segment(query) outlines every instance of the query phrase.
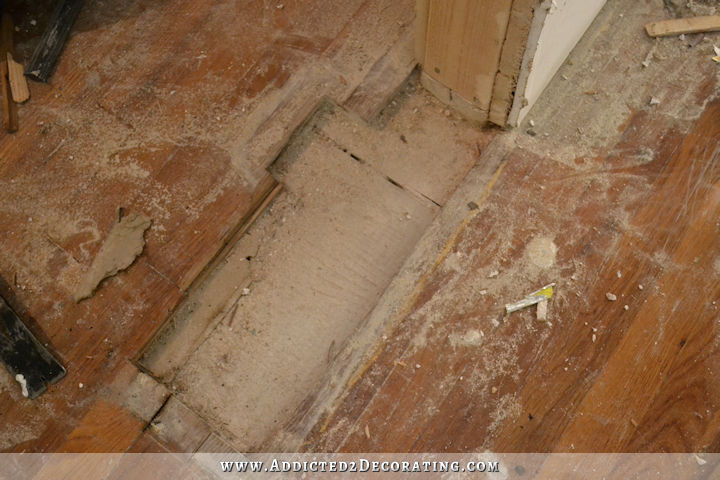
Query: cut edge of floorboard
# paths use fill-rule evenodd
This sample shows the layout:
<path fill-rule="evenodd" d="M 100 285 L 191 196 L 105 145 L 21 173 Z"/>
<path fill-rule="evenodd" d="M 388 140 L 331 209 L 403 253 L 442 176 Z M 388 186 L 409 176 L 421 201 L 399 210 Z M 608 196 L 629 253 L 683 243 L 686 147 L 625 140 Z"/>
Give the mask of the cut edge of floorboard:
<path fill-rule="evenodd" d="M 184 293 L 184 297 L 175 307 L 148 342 L 139 350 L 132 362 L 140 371 L 149 375 L 157 381 L 163 383 L 162 378 L 150 368 L 146 357 L 152 350 L 158 340 L 168 333 L 167 329 L 172 322 L 176 313 L 180 311 L 184 304 L 184 300 L 188 298 L 188 293 L 196 289 L 216 270 L 218 265 L 224 260 L 238 241 L 249 229 L 281 191 L 283 187 L 273 176 L 268 173 L 265 179 L 261 181 L 258 187 L 262 193 L 256 198 L 253 208 L 242 219 L 228 235 L 226 240 L 213 257 L 192 281 Z"/>
<path fill-rule="evenodd" d="M 501 171 L 503 162 L 513 144 L 512 135 L 497 136 L 485 150 L 476 165 L 457 188 L 446 205 L 426 230 L 374 307 L 336 356 L 318 388 L 310 394 L 282 427 L 261 446 L 263 451 L 285 452 L 312 451 L 318 435 L 322 434 L 334 417 L 343 400 L 351 391 L 352 386 L 372 364 L 375 359 L 381 352 L 383 335 L 392 331 L 416 289 L 416 285 L 432 270 L 436 258 L 444 252 L 443 246 L 448 238 L 452 239 L 465 220 L 467 198 L 477 191 L 487 191 Z"/>

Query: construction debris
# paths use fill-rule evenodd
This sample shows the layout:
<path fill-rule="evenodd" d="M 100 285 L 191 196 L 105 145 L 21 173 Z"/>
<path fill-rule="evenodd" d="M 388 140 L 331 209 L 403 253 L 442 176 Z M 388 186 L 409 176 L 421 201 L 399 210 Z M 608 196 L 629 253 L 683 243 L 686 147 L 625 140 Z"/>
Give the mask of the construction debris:
<path fill-rule="evenodd" d="M 649 23 L 645 27 L 647 34 L 652 37 L 659 37 L 670 36 L 693 33 L 720 31 L 720 16 L 715 15 L 711 16 L 702 16 L 686 18 L 681 18 L 662 21 Z"/>
<path fill-rule="evenodd" d="M 24 397 L 28 397 L 27 381 L 25 379 L 23 374 L 17 374 L 15 377 L 16 381 L 20 384 L 21 390 L 21 392 Z"/>
<path fill-rule="evenodd" d="M 538 321 L 546 321 L 547 319 L 547 300 L 541 300 L 537 305 L 536 317 Z"/>
<path fill-rule="evenodd" d="M 506 314 L 508 314 L 548 300 L 553 297 L 555 283 L 547 285 L 536 291 L 529 294 L 521 300 L 510 304 L 506 304 L 505 308 Z"/>
<path fill-rule="evenodd" d="M 609 301 L 613 301 L 613 302 L 617 300 L 617 296 L 615 294 L 608 292 L 607 294 L 606 292 L 606 297 Z"/>
<path fill-rule="evenodd" d="M 30 96 L 30 94 L 26 78 L 24 75 L 24 71 L 23 66 L 14 60 L 11 53 L 7 51 L 8 78 L 13 101 L 17 103 L 22 103 L 28 100 Z"/>
<path fill-rule="evenodd" d="M 104 279 L 112 276 L 129 267 L 142 252 L 145 244 L 144 234 L 151 224 L 151 219 L 142 214 L 131 214 L 124 217 L 114 225 L 101 249 L 95 258 L 90 268 L 80 283 L 75 293 L 75 301 L 78 302 L 93 295 L 97 287 Z"/>
<path fill-rule="evenodd" d="M 7 132 L 15 132 L 18 128 L 18 117 L 17 106 L 12 100 L 11 84 L 9 76 L 10 70 L 8 63 L 8 53 L 11 57 L 14 52 L 13 39 L 13 24 L 12 20 L 8 14 L 3 14 L 0 24 L 0 84 L 2 99 L 2 105 L 4 120 L 4 126 Z"/>

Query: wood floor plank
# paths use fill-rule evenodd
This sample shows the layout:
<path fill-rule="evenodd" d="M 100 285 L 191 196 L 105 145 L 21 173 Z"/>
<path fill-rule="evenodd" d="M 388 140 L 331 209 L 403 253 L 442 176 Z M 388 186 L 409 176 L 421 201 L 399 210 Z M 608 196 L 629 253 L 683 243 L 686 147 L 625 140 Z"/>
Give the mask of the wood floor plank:
<path fill-rule="evenodd" d="M 325 0 L 302 2 L 174 1 L 157 3 L 130 0 L 109 5 L 85 5 L 49 84 L 31 84 L 32 99 L 19 107 L 20 129 L 17 135 L 0 136 L 0 185 L 5 193 L 0 199 L 0 274 L 8 286 L 2 294 L 10 297 L 38 337 L 47 342 L 68 369 L 68 377 L 33 404 L 23 400 L 11 379 L 5 379 L 0 394 L 0 417 L 6 426 L 0 434 L 0 450 L 54 450 L 63 445 L 128 359 L 134 359 L 168 317 L 188 287 L 275 184 L 265 170 L 288 137 L 328 91 L 345 100 L 398 38 L 400 16 L 412 17 L 412 1 L 395 2 L 392 16 L 378 16 L 379 3 L 362 0 L 341 3 Z M 108 231 L 122 212 L 143 212 L 154 221 L 147 233 L 144 252 L 130 268 L 103 282 L 93 297 L 77 305 L 71 302 L 70 293 L 101 247 Z M 5 2 L 18 21 L 16 61 L 31 53 L 47 15 L 36 16 L 37 26 L 28 24 L 24 2 Z M 353 74 L 339 74 L 329 66 L 335 51 L 350 55 L 358 48 L 343 43 L 358 40 L 358 32 L 385 31 L 365 42 L 366 55 L 355 59 Z M 262 132 L 279 133 L 276 148 L 271 148 Z M 138 407 L 149 418 L 152 401 Z M 249 150 L 263 159 L 254 165 Z"/>

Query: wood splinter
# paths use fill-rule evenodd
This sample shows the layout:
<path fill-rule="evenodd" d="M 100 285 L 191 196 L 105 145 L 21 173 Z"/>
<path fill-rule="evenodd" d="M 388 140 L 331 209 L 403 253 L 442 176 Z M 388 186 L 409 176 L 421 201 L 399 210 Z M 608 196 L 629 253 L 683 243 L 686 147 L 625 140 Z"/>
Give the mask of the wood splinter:
<path fill-rule="evenodd" d="M 30 94 L 26 78 L 24 74 L 24 67 L 19 63 L 14 60 L 11 53 L 7 51 L 8 78 L 13 101 L 17 103 L 23 103 L 29 99 Z"/>

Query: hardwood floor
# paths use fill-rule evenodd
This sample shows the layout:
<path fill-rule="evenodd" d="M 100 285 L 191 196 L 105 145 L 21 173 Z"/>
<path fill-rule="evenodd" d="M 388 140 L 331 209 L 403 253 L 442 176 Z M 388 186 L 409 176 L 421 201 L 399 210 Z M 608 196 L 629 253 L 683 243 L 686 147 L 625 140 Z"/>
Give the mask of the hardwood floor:
<path fill-rule="evenodd" d="M 720 104 L 711 38 L 649 40 L 641 26 L 664 15 L 661 1 L 635 2 L 611 1 L 530 114 L 533 121 L 477 147 L 480 159 L 462 187 L 445 203 L 451 191 L 398 161 L 401 155 L 380 155 L 372 168 L 408 177 L 408 185 L 445 208 L 374 310 L 341 351 L 328 351 L 329 374 L 316 393 L 308 395 L 267 449 L 358 452 L 720 451 L 720 234 Z M 148 452 L 233 450 L 201 416 L 133 363 L 212 261 L 278 185 L 267 171 L 297 129 L 325 96 L 366 121 L 376 117 L 412 69 L 412 1 L 354 0 L 348 2 L 152 1 L 123 1 L 109 7 L 100 2 L 86 5 L 50 84 L 31 84 L 31 100 L 20 107 L 20 132 L 0 135 L 0 291 L 68 369 L 67 377 L 33 402 L 22 397 L 17 383 L 0 368 L 0 451 L 81 451 Z M 90 299 L 74 304 L 71 294 L 123 208 L 151 217 L 144 253 L 128 269 L 105 281 Z M 504 316 L 504 306 L 551 282 L 557 283 L 545 323 L 535 319 L 535 307 Z M 15 1 L 20 55 L 29 53 L 39 31 Z M 360 133 L 341 123 L 344 142 L 373 154 L 372 128 Z M 385 144 L 403 152 L 411 136 L 386 134 Z M 452 123 L 451 113 L 435 109 L 433 115 Z M 436 147 L 430 128 L 421 139 Z M 432 102 L 417 107 L 421 117 Z"/>
<path fill-rule="evenodd" d="M 657 14 L 649 5 L 612 2 L 530 116 L 535 126 L 527 124 L 508 140 L 509 148 L 484 155 L 479 162 L 495 166 L 495 174 L 453 204 L 473 203 L 453 235 L 446 235 L 417 277 L 416 286 L 389 320 L 388 333 L 348 382 L 345 392 L 309 435 L 303 448 L 309 451 L 376 452 L 670 452 L 717 451 L 720 446 L 720 389 L 716 380 L 720 367 L 720 222 L 720 102 L 717 96 L 717 71 L 705 58 L 706 47 L 694 51 L 677 43 L 656 44 L 667 56 L 647 70 L 616 45 L 635 45 L 640 52 L 650 45 L 627 26 Z M 557 283 L 547 322 L 535 320 L 535 307 L 505 316 L 502 307 L 551 282 Z M 664 100 L 661 108 L 656 110 L 634 92 L 653 92 Z M 590 88 L 604 92 L 600 98 L 588 98 Z M 673 61 L 684 65 L 667 74 Z"/>
<path fill-rule="evenodd" d="M 413 68 L 411 45 L 404 51 L 413 18 L 413 1 L 393 2 L 390 7 L 378 0 L 292 2 L 218 1 L 184 1 L 158 2 L 129 0 L 122 2 L 85 4 L 50 84 L 31 84 L 31 100 L 19 108 L 20 131 L 0 136 L 0 275 L 8 286 L 1 291 L 67 368 L 67 377 L 34 402 L 26 400 L 4 369 L 0 375 L 0 451 L 125 450 L 134 442 L 135 428 L 113 418 L 118 405 L 103 403 L 107 388 L 162 325 L 198 275 L 277 184 L 266 171 L 292 133 L 325 96 L 341 104 L 350 99 L 360 112 L 377 112 Z M 75 305 L 71 292 L 91 262 L 121 210 L 146 214 L 154 222 L 146 234 L 145 253 L 128 269 L 103 282 L 93 297 Z M 47 18 L 48 2 L 11 2 L 6 6 L 17 24 L 18 60 L 27 61 Z M 386 82 L 380 87 L 376 77 L 386 72 Z"/>

